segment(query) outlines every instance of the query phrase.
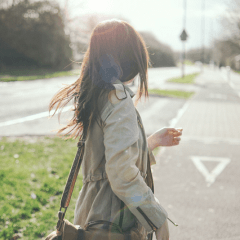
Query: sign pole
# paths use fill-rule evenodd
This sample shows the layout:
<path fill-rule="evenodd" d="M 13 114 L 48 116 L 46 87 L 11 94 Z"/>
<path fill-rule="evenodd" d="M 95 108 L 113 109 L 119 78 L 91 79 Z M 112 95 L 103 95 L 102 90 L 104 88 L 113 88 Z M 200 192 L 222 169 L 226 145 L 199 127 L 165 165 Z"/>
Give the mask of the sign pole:
<path fill-rule="evenodd" d="M 183 41 L 182 44 L 183 48 L 182 53 L 182 78 L 186 77 L 185 76 L 185 62 L 184 64 L 185 60 L 185 41 Z"/>
<path fill-rule="evenodd" d="M 205 48 L 204 44 L 205 36 L 205 0 L 202 0 L 202 31 L 201 29 L 202 33 L 202 54 L 200 55 L 202 55 L 201 59 L 202 57 L 201 61 L 202 59 L 202 72 L 204 71 L 204 67 L 205 55 L 204 57 L 205 53 Z"/>
<path fill-rule="evenodd" d="M 185 41 L 183 41 L 183 55 L 182 59 L 183 57 L 182 64 L 182 78 L 186 77 L 185 76 Z M 184 0 L 184 10 L 183 25 L 183 29 L 186 29 L 186 14 L 187 4 L 187 0 Z"/>
<path fill-rule="evenodd" d="M 183 30 L 180 36 L 180 38 L 183 44 L 182 57 L 182 78 L 186 77 L 185 76 L 185 62 L 184 64 L 185 60 L 185 41 L 187 40 L 188 36 L 185 29 L 186 27 L 186 16 L 187 4 L 187 0 L 184 0 L 184 9 L 183 24 Z"/>

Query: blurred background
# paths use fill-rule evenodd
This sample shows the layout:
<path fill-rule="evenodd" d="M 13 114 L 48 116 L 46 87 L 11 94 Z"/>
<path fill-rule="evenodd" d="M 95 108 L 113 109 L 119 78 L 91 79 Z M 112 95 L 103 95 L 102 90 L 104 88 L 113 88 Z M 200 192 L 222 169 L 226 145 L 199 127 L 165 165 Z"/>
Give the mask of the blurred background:
<path fill-rule="evenodd" d="M 219 1 L 212 0 L 178 1 L 170 0 L 164 3 L 157 0 L 146 1 L 128 0 L 119 1 L 107 0 L 32 0 L 1 0 L 0 7 L 0 72 L 22 69 L 67 70 L 77 67 L 71 61 L 80 62 L 87 47 L 90 33 L 99 21 L 114 18 L 118 18 L 126 21 L 133 25 L 142 35 L 149 49 L 153 67 L 161 67 L 176 66 L 182 57 L 182 43 L 180 39 L 181 31 L 185 28 L 188 36 L 186 47 L 186 64 L 191 64 L 198 61 L 223 66 L 229 65 L 234 69 L 239 69 L 240 54 L 239 35 L 240 18 L 239 20 L 240 4 L 239 0 Z"/>

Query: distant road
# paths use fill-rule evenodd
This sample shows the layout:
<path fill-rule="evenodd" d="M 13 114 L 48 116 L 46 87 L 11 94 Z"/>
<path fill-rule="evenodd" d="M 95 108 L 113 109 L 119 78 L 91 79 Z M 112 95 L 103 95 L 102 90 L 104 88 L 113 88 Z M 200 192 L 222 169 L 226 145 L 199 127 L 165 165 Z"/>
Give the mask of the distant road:
<path fill-rule="evenodd" d="M 55 93 L 65 84 L 71 84 L 77 79 L 76 75 L 71 77 L 66 77 L 47 79 L 43 79 L 31 81 L 13 82 L 6 83 L 4 82 L 0 82 L 0 136 L 36 135 L 45 135 L 53 134 L 51 130 L 59 128 L 56 117 L 50 120 L 47 119 L 48 104 Z M 181 76 L 181 69 L 176 67 L 172 67 L 170 68 L 157 68 L 149 69 L 149 88 L 160 88 L 168 78 Z M 201 70 L 197 67 L 193 66 L 186 66 L 186 75 Z M 70 114 L 66 112 L 64 118 L 71 118 Z M 156 101 L 154 101 L 155 107 L 156 109 Z"/>

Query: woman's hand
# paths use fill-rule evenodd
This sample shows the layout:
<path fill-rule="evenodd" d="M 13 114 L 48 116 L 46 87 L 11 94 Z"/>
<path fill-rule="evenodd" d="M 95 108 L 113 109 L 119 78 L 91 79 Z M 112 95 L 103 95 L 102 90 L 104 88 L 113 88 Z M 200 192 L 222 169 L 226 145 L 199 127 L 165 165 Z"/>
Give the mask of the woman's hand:
<path fill-rule="evenodd" d="M 158 231 L 155 232 L 156 236 L 156 239 L 159 240 L 169 240 L 169 231 L 167 219 L 166 220 L 160 228 L 156 230 Z"/>
<path fill-rule="evenodd" d="M 152 150 L 159 146 L 173 146 L 178 145 L 180 140 L 182 139 L 178 136 L 181 136 L 182 134 L 182 130 L 184 129 L 178 128 L 179 129 L 173 128 L 169 128 L 165 127 L 161 129 L 155 132 L 155 133 L 148 137 L 148 147 Z"/>

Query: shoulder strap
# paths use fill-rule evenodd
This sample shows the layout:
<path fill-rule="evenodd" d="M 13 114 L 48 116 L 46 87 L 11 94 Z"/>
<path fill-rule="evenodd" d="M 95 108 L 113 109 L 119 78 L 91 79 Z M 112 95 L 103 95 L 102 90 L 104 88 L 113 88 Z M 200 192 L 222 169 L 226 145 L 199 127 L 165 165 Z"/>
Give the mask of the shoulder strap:
<path fill-rule="evenodd" d="M 65 208 L 66 209 L 69 205 L 74 187 L 79 171 L 81 165 L 84 152 L 84 148 L 85 142 L 84 140 L 80 140 L 78 143 L 78 149 L 74 160 L 68 177 L 67 183 L 66 183 L 64 191 L 62 195 L 61 204 L 61 208 Z"/>
<path fill-rule="evenodd" d="M 86 136 L 86 130 L 84 130 L 82 136 L 77 145 L 78 147 L 77 153 L 76 154 L 70 171 L 65 187 L 64 192 L 63 192 L 60 206 L 60 210 L 61 212 L 61 208 L 65 208 L 65 211 L 63 215 L 65 215 L 66 210 L 69 205 L 74 187 L 79 171 L 82 161 L 84 153 L 84 149 Z"/>
<path fill-rule="evenodd" d="M 57 234 L 60 235 L 62 234 L 62 229 L 64 221 L 64 217 L 70 202 L 75 183 L 77 178 L 82 161 L 84 152 L 85 141 L 85 137 L 86 135 L 84 134 L 82 139 L 78 141 L 78 149 L 75 157 L 69 174 L 68 179 L 65 186 L 64 193 L 63 191 L 60 207 L 60 209 L 58 213 L 58 220 L 56 228 L 57 230 Z M 61 210 L 63 207 L 65 210 L 63 213 Z"/>

